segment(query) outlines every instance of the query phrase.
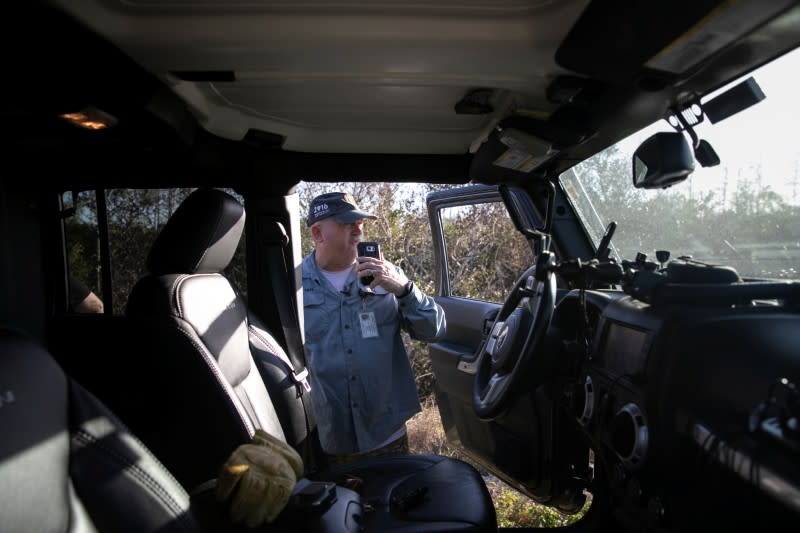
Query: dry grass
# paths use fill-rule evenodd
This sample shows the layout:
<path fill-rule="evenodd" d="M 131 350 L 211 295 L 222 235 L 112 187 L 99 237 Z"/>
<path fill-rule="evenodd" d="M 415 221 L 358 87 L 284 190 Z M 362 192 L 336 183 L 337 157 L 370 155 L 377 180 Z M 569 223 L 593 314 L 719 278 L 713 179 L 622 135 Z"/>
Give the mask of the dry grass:
<path fill-rule="evenodd" d="M 516 490 L 474 465 L 483 475 L 495 506 L 499 527 L 509 528 L 562 527 L 573 523 L 580 519 L 589 507 L 590 500 L 580 512 L 574 515 L 564 515 L 552 508 L 538 504 Z M 461 453 L 449 446 L 446 439 L 438 410 L 432 398 L 423 403 L 422 411 L 409 420 L 407 426 L 411 453 L 429 453 L 458 458 L 467 462 L 472 462 Z"/>
<path fill-rule="evenodd" d="M 465 460 L 462 454 L 449 446 L 443 428 L 438 410 L 435 401 L 431 398 L 423 403 L 421 412 L 412 417 L 407 423 L 410 452 L 415 453 L 427 453 L 452 457 Z"/>

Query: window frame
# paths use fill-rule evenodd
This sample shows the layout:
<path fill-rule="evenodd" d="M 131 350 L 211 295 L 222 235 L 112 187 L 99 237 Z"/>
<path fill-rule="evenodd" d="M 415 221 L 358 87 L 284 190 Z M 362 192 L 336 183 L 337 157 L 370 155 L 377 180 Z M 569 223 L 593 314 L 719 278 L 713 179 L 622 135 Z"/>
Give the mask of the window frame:
<path fill-rule="evenodd" d="M 61 254 L 64 267 L 64 282 L 63 293 L 66 297 L 62 303 L 58 303 L 58 314 L 73 314 L 69 309 L 69 291 L 67 275 L 71 272 L 70 255 L 70 240 L 66 220 L 74 214 L 77 197 L 87 193 L 94 193 L 92 204 L 97 223 L 96 228 L 98 245 L 97 266 L 100 270 L 100 287 L 104 309 L 102 314 L 118 316 L 124 315 L 124 311 L 114 311 L 114 301 L 126 303 L 126 298 L 119 300 L 119 293 L 114 299 L 114 289 L 120 286 L 127 287 L 126 283 L 121 283 L 119 279 L 115 279 L 114 270 L 120 263 L 114 264 L 113 251 L 114 246 L 124 246 L 116 241 L 112 242 L 111 228 L 109 222 L 109 210 L 108 195 L 110 191 L 127 191 L 134 192 L 150 190 L 160 192 L 186 188 L 194 190 L 198 187 L 138 187 L 121 186 L 104 188 L 65 189 L 58 192 L 61 243 Z M 247 282 L 246 232 L 240 241 L 231 263 L 235 261 L 238 253 L 243 250 L 244 282 L 229 275 L 229 279 L 236 288 L 246 294 Z M 168 213 L 164 223 L 159 225 L 151 243 L 155 240 L 166 222 L 180 206 L 183 199 L 172 205 L 172 212 Z M 246 198 L 233 188 L 216 188 L 232 195 L 244 206 Z M 71 206 L 66 205 L 65 198 L 67 194 L 71 195 Z M 142 261 L 147 261 L 145 255 Z"/>
<path fill-rule="evenodd" d="M 499 203 L 505 206 L 511 225 L 526 241 L 531 249 L 532 258 L 534 253 L 532 242 L 521 232 L 517 228 L 509 211 L 508 206 L 497 185 L 470 185 L 463 187 L 429 194 L 427 198 L 427 205 L 432 237 L 432 243 L 434 250 L 434 271 L 435 293 L 437 297 L 450 297 L 472 300 L 466 296 L 452 295 L 447 256 L 447 247 L 441 213 L 443 209 L 491 203 Z M 524 209 L 525 215 L 532 219 L 536 218 L 535 211 L 529 198 L 517 192 L 510 192 Z M 536 220 L 530 220 L 531 226 L 536 226 Z"/>

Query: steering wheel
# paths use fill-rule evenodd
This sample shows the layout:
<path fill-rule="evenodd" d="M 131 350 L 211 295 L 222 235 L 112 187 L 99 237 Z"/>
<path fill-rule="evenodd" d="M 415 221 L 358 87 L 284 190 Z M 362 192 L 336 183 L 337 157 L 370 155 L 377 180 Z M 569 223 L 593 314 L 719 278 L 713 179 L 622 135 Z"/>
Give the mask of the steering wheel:
<path fill-rule="evenodd" d="M 551 252 L 542 252 L 537 258 L 535 264 L 524 272 L 514 285 L 496 317 L 487 338 L 479 347 L 477 357 L 478 365 L 473 388 L 473 410 L 481 420 L 493 420 L 503 413 L 520 388 L 521 383 L 527 386 L 535 385 L 545 378 L 550 364 L 549 358 L 541 352 L 544 339 L 552 318 L 555 303 L 556 285 L 552 265 L 555 261 Z M 523 307 L 518 306 L 526 297 L 528 302 Z"/>

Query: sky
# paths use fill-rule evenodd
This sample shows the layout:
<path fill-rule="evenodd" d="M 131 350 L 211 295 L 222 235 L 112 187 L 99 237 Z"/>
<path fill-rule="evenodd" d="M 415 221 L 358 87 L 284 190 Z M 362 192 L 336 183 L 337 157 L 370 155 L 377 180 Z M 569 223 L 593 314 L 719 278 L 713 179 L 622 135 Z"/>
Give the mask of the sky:
<path fill-rule="evenodd" d="M 708 140 L 721 158 L 721 165 L 705 169 L 698 166 L 694 174 L 685 182 L 673 187 L 685 191 L 690 189 L 693 193 L 708 190 L 722 190 L 726 168 L 728 173 L 728 198 L 735 187 L 738 177 L 752 175 L 754 166 L 761 166 L 762 183 L 781 195 L 789 204 L 800 205 L 800 75 L 800 48 L 747 75 L 738 79 L 703 99 L 703 102 L 752 75 L 765 94 L 765 100 L 731 117 L 712 125 L 707 120 L 696 128 L 699 137 Z M 639 143 L 656 131 L 672 131 L 666 121 L 661 121 L 655 125 L 639 132 L 620 142 L 619 146 L 624 152 L 632 155 Z"/>

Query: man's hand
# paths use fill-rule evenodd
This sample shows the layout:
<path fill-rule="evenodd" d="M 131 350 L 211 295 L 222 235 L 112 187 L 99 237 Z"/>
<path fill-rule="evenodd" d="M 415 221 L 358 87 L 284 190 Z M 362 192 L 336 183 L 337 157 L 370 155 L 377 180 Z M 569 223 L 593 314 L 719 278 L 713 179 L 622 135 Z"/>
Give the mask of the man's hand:
<path fill-rule="evenodd" d="M 379 286 L 396 296 L 402 296 L 406 291 L 406 286 L 409 280 L 405 275 L 398 271 L 396 267 L 384 259 L 381 252 L 381 259 L 363 256 L 357 258 L 358 262 L 356 268 L 359 278 L 367 276 L 374 276 L 373 282 L 368 286 L 372 289 Z"/>

